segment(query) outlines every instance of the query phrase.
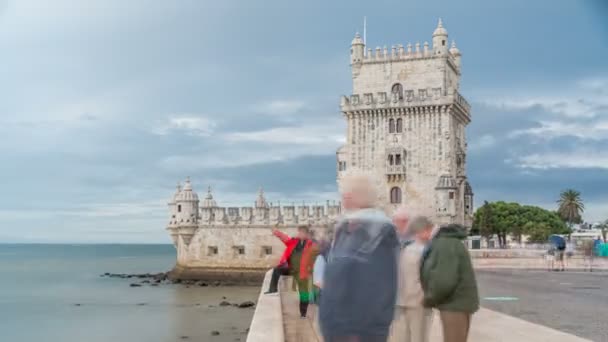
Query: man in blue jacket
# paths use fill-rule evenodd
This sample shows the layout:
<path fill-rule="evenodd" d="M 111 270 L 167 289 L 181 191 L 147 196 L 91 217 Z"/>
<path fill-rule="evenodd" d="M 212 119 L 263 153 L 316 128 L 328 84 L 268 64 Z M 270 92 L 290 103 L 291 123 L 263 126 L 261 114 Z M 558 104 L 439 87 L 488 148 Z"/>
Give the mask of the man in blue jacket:
<path fill-rule="evenodd" d="M 397 260 L 399 244 L 395 228 L 390 219 L 381 211 L 373 207 L 376 197 L 375 189 L 369 178 L 363 175 L 348 175 L 341 180 L 342 203 L 346 213 L 336 226 L 336 234 L 324 275 L 323 293 L 319 310 L 319 321 L 325 342 L 385 342 L 388 337 L 390 325 L 393 319 L 397 284 Z"/>

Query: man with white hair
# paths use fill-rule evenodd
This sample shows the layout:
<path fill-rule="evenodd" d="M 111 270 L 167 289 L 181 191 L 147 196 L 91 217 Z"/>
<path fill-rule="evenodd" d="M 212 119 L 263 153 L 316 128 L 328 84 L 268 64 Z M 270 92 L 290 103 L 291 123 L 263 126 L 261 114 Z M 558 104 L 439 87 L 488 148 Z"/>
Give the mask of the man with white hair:
<path fill-rule="evenodd" d="M 420 279 L 420 263 L 426 243 L 417 236 L 421 231 L 432 228 L 433 224 L 426 216 L 416 216 L 409 221 L 410 212 L 403 208 L 396 212 L 394 218 L 396 222 L 403 223 L 403 218 L 408 217 L 408 223 L 406 227 L 400 227 L 404 235 L 413 238 L 408 244 L 402 244 L 399 260 L 398 285 L 395 318 L 391 330 L 391 342 L 428 342 L 429 334 L 432 316 L 432 310 L 423 306 L 424 294 Z"/>
<path fill-rule="evenodd" d="M 343 206 L 345 213 L 336 226 L 334 241 L 325 270 L 319 315 L 319 321 L 325 342 L 383 342 L 387 341 L 390 325 L 393 318 L 397 283 L 397 259 L 399 243 L 395 229 L 390 219 L 381 211 L 375 208 L 377 196 L 371 179 L 364 174 L 351 174 L 342 178 L 340 188 Z"/>

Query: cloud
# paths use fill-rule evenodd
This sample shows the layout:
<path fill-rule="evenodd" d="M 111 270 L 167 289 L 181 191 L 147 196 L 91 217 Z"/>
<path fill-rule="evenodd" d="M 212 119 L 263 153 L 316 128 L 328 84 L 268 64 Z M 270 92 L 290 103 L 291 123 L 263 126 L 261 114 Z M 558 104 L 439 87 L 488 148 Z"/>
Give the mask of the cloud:
<path fill-rule="evenodd" d="M 517 158 L 515 162 L 519 167 L 535 169 L 556 169 L 560 168 L 579 169 L 591 168 L 608 169 L 608 151 L 604 150 L 597 150 L 586 149 L 567 152 L 551 151 L 544 153 L 534 153 Z"/>
<path fill-rule="evenodd" d="M 474 152 L 480 150 L 487 149 L 495 146 L 497 141 L 497 140 L 493 135 L 489 134 L 485 134 L 480 137 L 480 138 L 472 140 L 469 144 L 468 146 L 470 151 Z"/>
<path fill-rule="evenodd" d="M 563 137 L 574 137 L 583 140 L 594 140 L 598 141 L 608 139 L 608 120 L 597 120 L 581 122 L 570 121 L 542 121 L 539 123 L 540 127 L 534 127 L 523 129 L 515 130 L 509 133 L 509 138 L 516 138 L 527 135 L 547 140 Z"/>
<path fill-rule="evenodd" d="M 175 115 L 166 120 L 160 122 L 157 126 L 152 129 L 152 132 L 159 135 L 167 135 L 171 133 L 185 134 L 193 136 L 204 136 L 202 137 L 210 136 L 214 131 L 216 127 L 216 123 L 207 117 L 195 115 Z"/>
<path fill-rule="evenodd" d="M 298 112 L 305 108 L 306 105 L 304 101 L 296 100 L 283 99 L 281 100 L 274 100 L 262 103 L 257 104 L 253 106 L 254 111 L 258 113 L 263 114 L 275 116 L 289 116 Z"/>
<path fill-rule="evenodd" d="M 234 168 L 238 167 L 289 161 L 305 156 L 312 156 L 333 155 L 339 146 L 345 143 L 344 130 L 344 123 L 340 120 L 336 119 L 310 124 L 300 124 L 288 126 L 282 126 L 266 129 L 246 131 L 222 132 L 215 132 L 209 141 L 203 142 L 206 147 L 204 151 L 171 155 L 163 158 L 158 165 L 167 170 L 172 170 L 179 168 L 194 171 L 209 169 Z"/>
<path fill-rule="evenodd" d="M 345 142 L 344 132 L 342 129 L 343 123 L 335 121 L 331 121 L 324 124 L 318 124 L 280 127 L 257 131 L 239 132 L 228 133 L 223 136 L 224 140 L 231 142 L 247 143 L 248 142 L 258 142 L 272 144 L 309 145 L 309 146 L 318 145 L 322 145 L 327 147 L 328 153 L 333 153 L 332 149 Z"/>

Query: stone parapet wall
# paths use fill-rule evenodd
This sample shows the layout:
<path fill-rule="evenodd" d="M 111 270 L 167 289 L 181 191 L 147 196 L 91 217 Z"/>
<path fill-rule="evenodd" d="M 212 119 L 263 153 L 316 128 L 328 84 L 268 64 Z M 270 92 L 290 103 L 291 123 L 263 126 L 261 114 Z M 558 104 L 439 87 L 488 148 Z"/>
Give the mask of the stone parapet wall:
<path fill-rule="evenodd" d="M 268 288 L 272 272 L 268 270 L 265 274 L 263 283 L 258 300 L 247 338 L 246 342 L 285 342 L 283 317 L 281 300 L 281 296 L 277 295 L 264 295 L 264 291 Z"/>

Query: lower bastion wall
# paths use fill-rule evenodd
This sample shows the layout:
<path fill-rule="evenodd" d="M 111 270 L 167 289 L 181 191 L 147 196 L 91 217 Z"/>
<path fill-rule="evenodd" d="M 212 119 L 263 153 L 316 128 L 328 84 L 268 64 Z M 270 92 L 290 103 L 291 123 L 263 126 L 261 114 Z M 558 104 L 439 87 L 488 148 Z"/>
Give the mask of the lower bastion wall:
<path fill-rule="evenodd" d="M 266 271 L 277 265 L 285 248 L 284 244 L 272 234 L 271 226 L 260 226 L 256 227 L 201 227 L 197 228 L 188 245 L 181 237 L 176 241 L 177 257 L 176 265 L 170 274 L 173 279 L 191 279 L 240 283 L 252 283 L 259 284 L 262 280 Z M 312 226 L 311 229 L 315 237 L 320 237 L 325 234 L 326 228 Z M 291 236 L 297 236 L 297 226 L 281 228 L 281 231 Z"/>

